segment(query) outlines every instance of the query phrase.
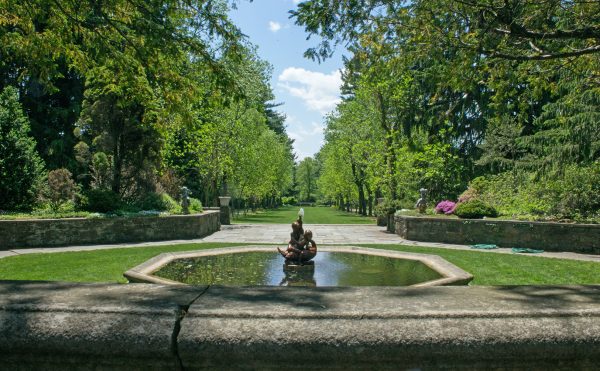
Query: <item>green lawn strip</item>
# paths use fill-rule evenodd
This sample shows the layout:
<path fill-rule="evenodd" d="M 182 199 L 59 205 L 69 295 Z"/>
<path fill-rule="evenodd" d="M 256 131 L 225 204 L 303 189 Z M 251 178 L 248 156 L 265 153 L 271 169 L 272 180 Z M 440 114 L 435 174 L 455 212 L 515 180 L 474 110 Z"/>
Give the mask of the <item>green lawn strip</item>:
<path fill-rule="evenodd" d="M 159 254 L 166 252 L 187 251 L 245 245 L 241 243 L 196 243 L 190 244 L 170 245 L 85 251 L 71 252 L 26 254 L 0 259 L 0 280 L 37 280 L 83 282 L 126 282 L 123 273 L 129 269 Z"/>
<path fill-rule="evenodd" d="M 352 213 L 341 211 L 335 208 L 324 206 L 318 206 L 314 207 L 308 206 L 303 206 L 305 213 L 304 221 L 308 224 L 375 224 L 375 219 L 372 217 L 365 217 Z M 234 214 L 233 223 L 238 224 L 243 224 L 266 223 L 275 224 L 279 223 L 290 224 L 297 219 L 298 212 L 300 208 L 299 206 L 286 206 L 275 209 L 262 210 L 244 215 L 241 212 L 240 215 Z"/>
<path fill-rule="evenodd" d="M 531 256 L 504 254 L 481 251 L 458 250 L 429 247 L 421 247 L 398 245 L 360 245 L 362 246 L 410 252 L 438 255 L 475 276 L 472 285 L 566 285 L 589 284 L 600 284 L 600 263 L 592 262 Z"/>
<path fill-rule="evenodd" d="M 221 247 L 246 245 L 242 243 L 202 243 L 200 244 L 188 244 L 73 252 L 30 254 L 9 257 L 0 259 L 0 280 L 38 280 L 84 282 L 126 282 L 122 274 L 127 270 L 163 252 L 187 251 Z M 600 264 L 596 262 L 589 262 L 518 255 L 501 254 L 488 252 L 394 245 L 362 245 L 368 247 L 439 255 L 474 275 L 473 285 L 555 285 L 600 284 Z"/>

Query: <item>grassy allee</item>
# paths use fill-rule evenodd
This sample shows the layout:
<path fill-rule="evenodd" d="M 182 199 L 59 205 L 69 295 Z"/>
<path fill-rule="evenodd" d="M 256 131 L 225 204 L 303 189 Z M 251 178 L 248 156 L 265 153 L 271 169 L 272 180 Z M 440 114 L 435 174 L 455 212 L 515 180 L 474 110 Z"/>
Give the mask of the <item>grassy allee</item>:
<path fill-rule="evenodd" d="M 140 248 L 126 248 L 77 252 L 26 254 L 0 259 L 0 280 L 34 280 L 88 282 L 126 282 L 122 274 L 127 270 L 161 253 L 167 252 L 186 251 L 244 245 L 239 243 L 202 243 L 146 247 Z M 510 255 L 479 251 L 457 250 L 396 245 L 364 245 L 368 247 L 439 255 L 474 275 L 473 285 L 557 285 L 600 284 L 600 263 L 588 262 L 520 255 Z"/>
<path fill-rule="evenodd" d="M 332 207 L 322 206 L 284 206 L 276 209 L 260 210 L 245 215 L 241 212 L 238 214 L 234 213 L 233 223 L 240 224 L 255 223 L 275 224 L 281 223 L 286 224 L 291 223 L 297 219 L 300 208 L 305 210 L 304 222 L 308 224 L 374 224 L 376 220 L 372 217 L 367 217 L 348 212 L 342 211 Z"/>

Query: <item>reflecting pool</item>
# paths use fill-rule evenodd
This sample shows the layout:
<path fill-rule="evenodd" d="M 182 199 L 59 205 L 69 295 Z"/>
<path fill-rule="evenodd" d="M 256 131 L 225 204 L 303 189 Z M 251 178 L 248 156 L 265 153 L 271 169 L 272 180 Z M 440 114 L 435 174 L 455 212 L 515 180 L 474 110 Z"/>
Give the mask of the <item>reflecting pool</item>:
<path fill-rule="evenodd" d="M 152 275 L 188 284 L 197 285 L 212 284 L 230 286 L 407 286 L 440 278 L 440 274 L 418 260 L 394 258 L 357 253 L 335 252 L 319 252 L 313 261 L 314 265 L 297 266 L 285 264 L 281 256 L 276 252 L 246 252 L 177 259 L 167 264 Z"/>

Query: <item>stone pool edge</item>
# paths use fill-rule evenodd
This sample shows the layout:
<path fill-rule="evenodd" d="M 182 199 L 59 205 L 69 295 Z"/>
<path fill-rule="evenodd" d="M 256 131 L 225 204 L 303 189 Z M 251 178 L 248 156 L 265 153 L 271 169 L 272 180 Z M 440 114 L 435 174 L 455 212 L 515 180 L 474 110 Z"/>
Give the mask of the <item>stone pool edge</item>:
<path fill-rule="evenodd" d="M 337 369 L 525 369 L 538 370 L 561 369 L 595 369 L 600 361 L 600 286 L 571 286 L 425 287 L 300 288 L 263 287 L 241 288 L 236 287 L 132 284 L 89 284 L 52 282 L 0 281 L 0 363 L 8 369 L 45 369 L 49 370 L 102 369 L 128 370 L 135 369 L 177 370 L 186 369 L 280 369 L 284 368 Z"/>
<path fill-rule="evenodd" d="M 318 248 L 322 252 L 332 252 L 361 253 L 370 255 L 419 261 L 440 274 L 442 278 L 413 285 L 409 287 L 426 287 L 437 286 L 466 285 L 473 279 L 472 275 L 437 255 L 402 252 L 390 250 L 351 246 L 328 246 Z M 126 271 L 123 275 L 131 283 L 147 283 L 173 285 L 185 285 L 185 284 L 153 275 L 158 269 L 176 259 L 191 258 L 214 255 L 249 252 L 271 252 L 276 253 L 275 247 L 262 245 L 244 246 L 220 248 L 201 250 L 170 253 L 163 253 L 152 258 L 141 264 Z"/>

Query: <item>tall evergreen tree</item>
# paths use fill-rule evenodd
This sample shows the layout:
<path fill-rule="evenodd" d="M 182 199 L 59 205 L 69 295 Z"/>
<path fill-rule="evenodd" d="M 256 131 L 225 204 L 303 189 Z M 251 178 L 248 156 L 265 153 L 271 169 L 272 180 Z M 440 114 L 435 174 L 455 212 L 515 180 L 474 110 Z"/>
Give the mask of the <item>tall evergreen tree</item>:
<path fill-rule="evenodd" d="M 28 119 L 24 114 L 18 98 L 17 90 L 12 87 L 7 87 L 0 94 L 0 209 L 7 210 L 14 210 L 19 209 L 24 210 L 31 209 L 35 201 L 37 188 L 41 179 L 44 165 L 35 149 L 35 141 L 29 134 L 30 128 Z"/>

